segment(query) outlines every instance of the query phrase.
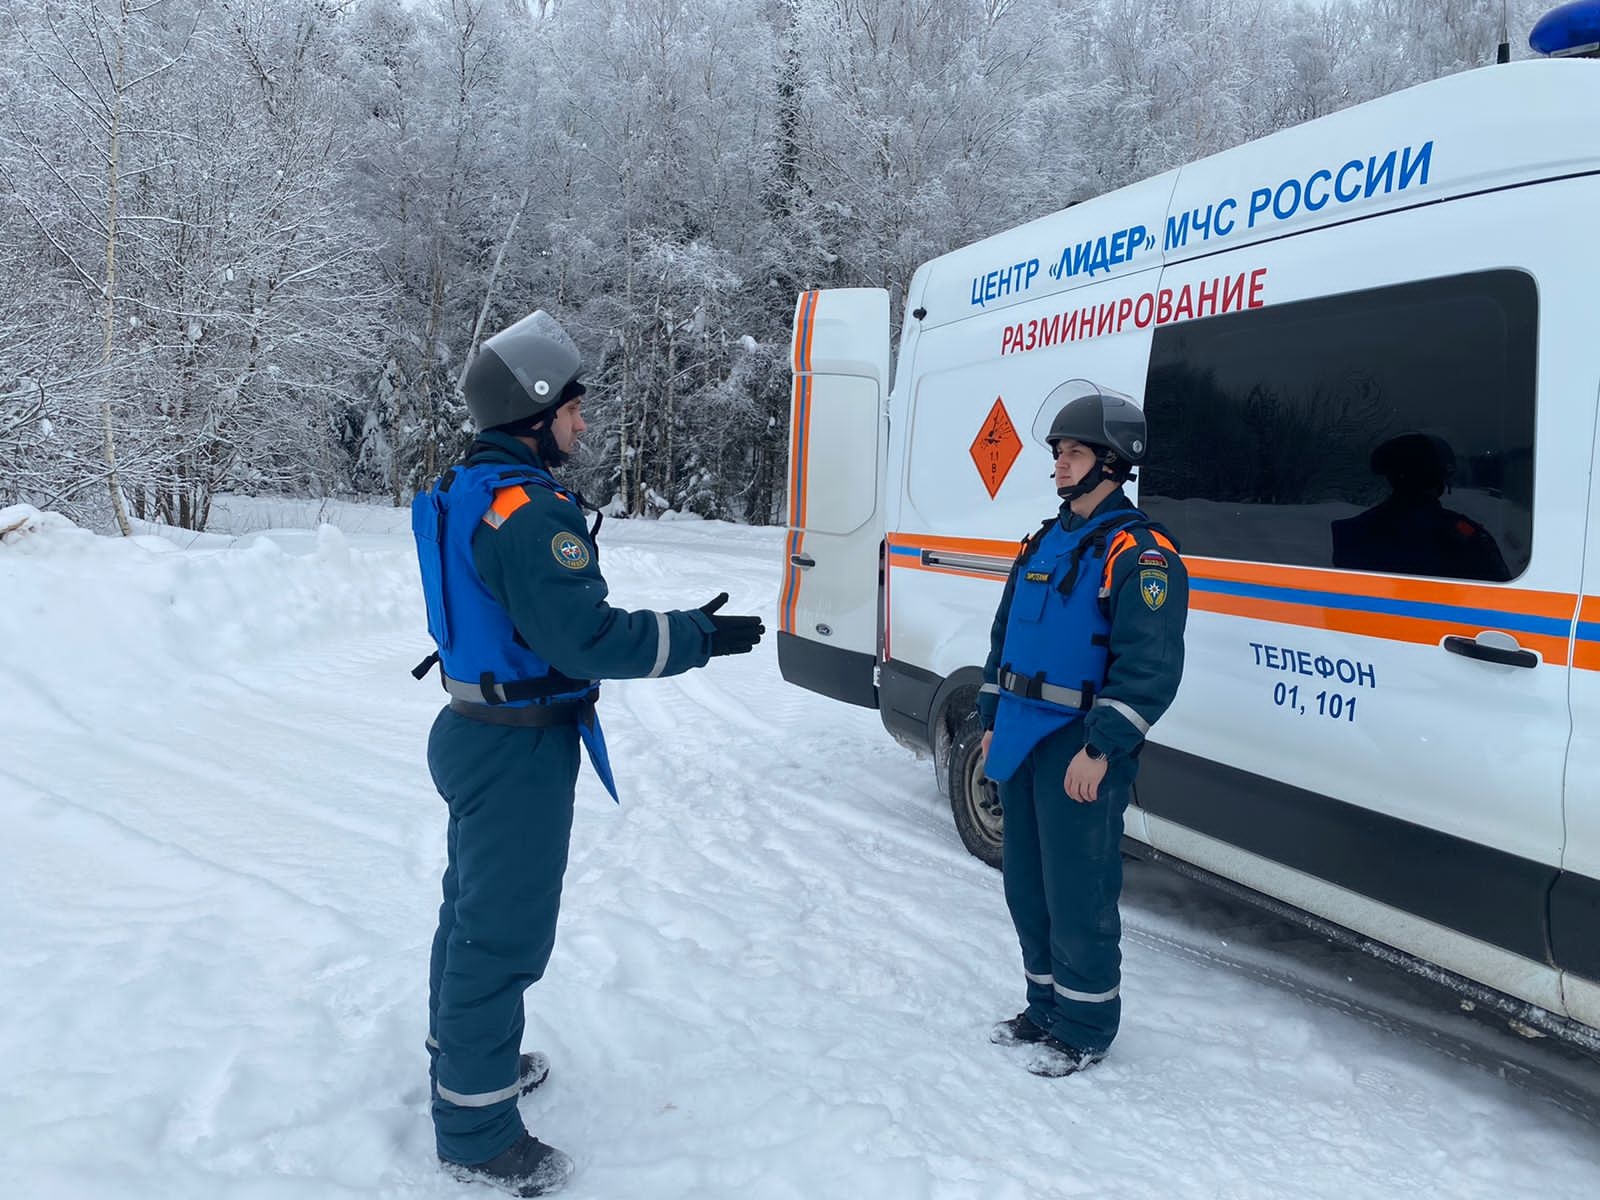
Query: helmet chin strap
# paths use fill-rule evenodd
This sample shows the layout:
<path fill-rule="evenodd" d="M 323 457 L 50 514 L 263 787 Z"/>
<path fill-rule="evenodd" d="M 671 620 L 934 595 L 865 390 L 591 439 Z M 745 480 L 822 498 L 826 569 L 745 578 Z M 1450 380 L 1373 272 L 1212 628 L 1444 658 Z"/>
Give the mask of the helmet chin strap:
<path fill-rule="evenodd" d="M 549 417 L 543 417 L 534 427 L 531 435 L 534 439 L 538 455 L 546 468 L 553 469 L 562 466 L 570 459 L 570 455 L 560 449 L 554 438 Z"/>
<path fill-rule="evenodd" d="M 1117 481 L 1111 467 L 1118 461 L 1116 453 L 1110 450 L 1102 450 L 1096 457 L 1094 466 L 1075 484 L 1057 487 L 1057 496 L 1068 503 L 1088 494 L 1105 481 Z"/>

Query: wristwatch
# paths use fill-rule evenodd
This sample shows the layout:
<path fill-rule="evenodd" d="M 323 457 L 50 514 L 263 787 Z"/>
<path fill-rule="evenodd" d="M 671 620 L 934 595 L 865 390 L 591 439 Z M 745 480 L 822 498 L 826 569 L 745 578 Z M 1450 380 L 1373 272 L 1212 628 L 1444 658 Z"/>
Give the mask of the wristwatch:
<path fill-rule="evenodd" d="M 1093 743 L 1086 743 L 1084 747 L 1084 751 L 1088 758 L 1094 761 L 1105 761 L 1107 757 L 1106 753 L 1097 748 Z"/>

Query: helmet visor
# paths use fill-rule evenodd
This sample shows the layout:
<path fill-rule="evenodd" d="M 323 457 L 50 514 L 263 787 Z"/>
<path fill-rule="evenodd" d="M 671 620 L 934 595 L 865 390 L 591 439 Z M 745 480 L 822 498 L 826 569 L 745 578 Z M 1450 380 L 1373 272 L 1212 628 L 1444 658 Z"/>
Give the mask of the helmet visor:
<path fill-rule="evenodd" d="M 581 367 L 581 355 L 576 345 L 557 320 L 541 308 L 491 337 L 484 345 L 498 357 L 518 381 L 537 410 L 557 404 L 563 388 L 577 375 Z"/>
<path fill-rule="evenodd" d="M 556 319 L 545 310 L 538 309 L 488 339 L 505 358 L 500 348 L 523 343 L 532 339 L 543 339 L 553 342 L 569 351 L 573 355 L 581 358 L 576 344 Z"/>
<path fill-rule="evenodd" d="M 1123 401 L 1138 409 L 1137 403 L 1131 396 L 1117 390 L 1101 386 L 1087 379 L 1075 378 L 1066 381 L 1050 391 L 1042 402 L 1033 421 L 1031 429 L 1033 440 L 1047 449 L 1051 448 L 1049 435 L 1056 417 L 1065 406 L 1076 400 L 1086 397 L 1100 396 Z M 1104 437 L 1095 440 L 1095 444 L 1108 444 Z"/>

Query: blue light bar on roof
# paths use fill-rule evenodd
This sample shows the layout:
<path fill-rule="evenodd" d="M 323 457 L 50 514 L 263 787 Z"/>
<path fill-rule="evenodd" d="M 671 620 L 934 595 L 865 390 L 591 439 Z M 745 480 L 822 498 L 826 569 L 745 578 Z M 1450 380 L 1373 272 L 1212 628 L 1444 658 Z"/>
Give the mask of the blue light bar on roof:
<path fill-rule="evenodd" d="M 1575 56 L 1600 53 L 1600 0 L 1573 0 L 1546 14 L 1535 25 L 1529 36 L 1529 44 L 1536 52 L 1555 57 Z"/>

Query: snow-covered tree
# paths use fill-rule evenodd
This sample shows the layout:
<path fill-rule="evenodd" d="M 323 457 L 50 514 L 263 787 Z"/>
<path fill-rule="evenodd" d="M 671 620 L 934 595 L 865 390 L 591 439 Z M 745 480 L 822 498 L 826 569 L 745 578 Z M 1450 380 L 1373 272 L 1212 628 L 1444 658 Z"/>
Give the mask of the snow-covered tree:
<path fill-rule="evenodd" d="M 71 370 L 101 395 L 103 458 L 115 506 L 128 496 L 137 517 L 202 528 L 216 489 L 327 486 L 339 469 L 331 456 L 331 404 L 368 374 L 383 292 L 369 263 L 369 235 L 350 219 L 339 105 L 323 55 L 333 14 L 320 2 L 116 3 L 47 6 L 29 26 L 12 16 L 34 84 L 8 110 L 19 167 L 8 172 L 53 287 L 75 284 L 94 301 L 102 337 L 95 371 Z"/>
<path fill-rule="evenodd" d="M 822 286 L 886 286 L 898 302 L 918 263 L 977 238 L 1226 147 L 1438 75 L 1493 61 L 1504 11 L 1514 54 L 1548 0 L 584 0 L 42 0 L 0 7 L 0 497 L 29 499 L 105 526 L 124 497 L 137 517 L 200 526 L 218 488 L 383 494 L 397 504 L 462 451 L 470 432 L 457 384 L 477 342 L 538 306 L 555 313 L 585 350 L 591 438 L 570 472 L 590 498 L 628 515 L 678 509 L 759 522 L 781 517 L 790 384 L 785 353 L 796 292 Z"/>

